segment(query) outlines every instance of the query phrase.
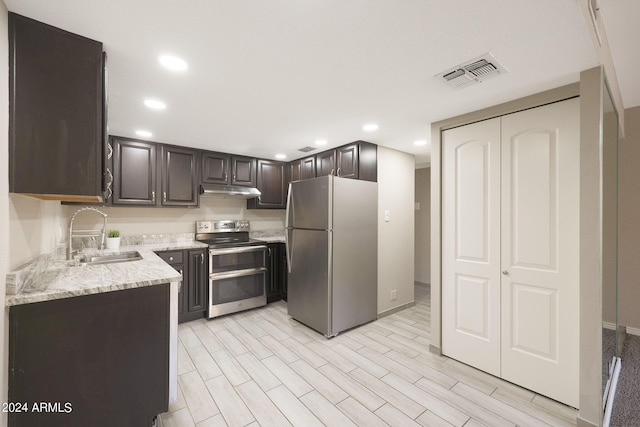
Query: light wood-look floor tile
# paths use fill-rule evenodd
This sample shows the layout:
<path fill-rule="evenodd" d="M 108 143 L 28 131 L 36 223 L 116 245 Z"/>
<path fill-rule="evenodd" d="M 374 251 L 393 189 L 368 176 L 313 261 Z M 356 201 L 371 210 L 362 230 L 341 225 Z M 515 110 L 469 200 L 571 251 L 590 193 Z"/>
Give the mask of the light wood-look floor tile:
<path fill-rule="evenodd" d="M 288 317 L 286 302 L 280 301 L 264 307 L 210 320 L 202 319 L 178 325 L 178 400 L 169 405 L 169 412 L 160 415 L 160 427 L 208 427 L 234 425 L 249 427 L 272 426 L 417 426 L 441 427 L 520 426 L 576 427 L 576 410 L 446 357 L 430 353 L 430 306 L 428 286 L 417 285 L 415 291 L 416 305 L 329 339 Z"/>
<path fill-rule="evenodd" d="M 323 425 L 321 421 L 299 400 L 283 385 L 275 388 L 267 392 L 267 394 L 272 401 L 279 409 L 293 426 L 302 426 L 319 427 Z"/>
<path fill-rule="evenodd" d="M 178 377 L 178 382 L 183 393 L 189 411 L 194 422 L 197 423 L 213 416 L 220 412 L 213 400 L 205 384 L 197 371 L 192 371 Z"/>
<path fill-rule="evenodd" d="M 255 382 L 250 381 L 237 387 L 238 392 L 255 417 L 260 426 L 267 427 L 282 427 L 291 426 L 291 424 L 279 410 L 271 400 Z"/>
<path fill-rule="evenodd" d="M 300 399 L 315 416 L 326 426 L 357 427 L 346 415 L 319 393 L 317 391 L 313 391 L 301 397 Z"/>
<path fill-rule="evenodd" d="M 231 427 L 242 427 L 249 424 L 255 420 L 252 414 L 229 381 L 223 376 L 219 376 L 206 382 L 206 385 L 220 411 L 223 416 L 226 423 Z"/>
<path fill-rule="evenodd" d="M 343 411 L 357 426 L 377 427 L 387 427 L 389 425 L 355 399 L 351 397 L 349 397 L 337 405 L 339 409 Z"/>

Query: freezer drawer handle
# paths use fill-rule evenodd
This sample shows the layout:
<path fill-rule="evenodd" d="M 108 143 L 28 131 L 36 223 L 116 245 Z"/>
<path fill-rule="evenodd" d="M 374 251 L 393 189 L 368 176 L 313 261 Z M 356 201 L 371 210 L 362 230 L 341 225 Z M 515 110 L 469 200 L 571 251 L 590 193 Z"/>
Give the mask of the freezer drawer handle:
<path fill-rule="evenodd" d="M 210 279 L 215 281 L 216 280 L 220 280 L 239 277 L 259 274 L 267 271 L 267 267 L 256 268 L 239 270 L 229 271 L 231 272 L 214 273 L 210 275 Z"/>
<path fill-rule="evenodd" d="M 257 246 L 250 246 L 233 248 L 219 249 L 211 249 L 210 252 L 212 256 L 222 255 L 251 252 L 265 250 L 266 250 L 268 246 L 261 245 Z"/>

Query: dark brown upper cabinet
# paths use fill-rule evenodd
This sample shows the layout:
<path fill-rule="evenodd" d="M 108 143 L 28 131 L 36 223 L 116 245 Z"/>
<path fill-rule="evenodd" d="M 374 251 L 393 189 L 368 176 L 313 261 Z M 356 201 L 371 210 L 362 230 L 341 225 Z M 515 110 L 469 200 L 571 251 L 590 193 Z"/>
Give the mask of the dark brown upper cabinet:
<path fill-rule="evenodd" d="M 206 151 L 202 153 L 202 183 L 227 185 L 230 181 L 230 169 L 231 155 L 224 153 L 210 152 Z"/>
<path fill-rule="evenodd" d="M 112 137 L 111 142 L 114 151 L 113 156 L 114 179 L 113 186 L 113 205 L 155 206 L 157 202 L 156 193 L 156 184 L 157 144 L 150 142 Z"/>
<path fill-rule="evenodd" d="M 95 202 L 102 201 L 104 188 L 103 171 L 105 159 L 105 147 L 103 117 L 105 113 L 103 90 L 104 85 L 102 43 L 45 24 L 13 13 L 9 14 L 9 191 L 47 199 Z"/>
<path fill-rule="evenodd" d="M 247 208 L 252 209 L 256 209 L 260 208 L 267 209 L 282 209 L 286 208 L 286 190 L 287 192 L 285 177 L 285 163 L 269 160 L 257 159 L 257 187 L 261 194 L 259 197 L 247 200 Z"/>
<path fill-rule="evenodd" d="M 247 157 L 237 156 L 231 156 L 231 170 L 232 174 L 231 179 L 231 185 L 235 185 L 251 187 L 256 187 L 256 159 Z"/>
<path fill-rule="evenodd" d="M 202 183 L 228 185 L 233 185 L 249 187 L 256 187 L 256 159 L 242 156 L 236 156 L 224 153 L 204 151 L 202 154 L 202 172 L 201 177 Z"/>
<path fill-rule="evenodd" d="M 297 160 L 292 162 L 291 161 L 288 165 L 287 172 L 287 177 L 286 177 L 288 182 L 297 181 L 301 179 L 301 164 L 302 160 Z"/>
<path fill-rule="evenodd" d="M 308 179 L 316 177 L 316 156 L 312 156 L 300 160 L 300 179 Z"/>
<path fill-rule="evenodd" d="M 337 148 L 335 151 L 336 164 L 335 175 L 346 178 L 358 179 L 358 149 L 359 145 L 356 143 Z"/>
<path fill-rule="evenodd" d="M 358 179 L 363 180 L 377 182 L 377 145 L 364 141 L 358 141 Z"/>
<path fill-rule="evenodd" d="M 318 177 L 330 175 L 335 175 L 335 150 L 329 150 L 324 152 L 320 153 L 315 156 L 316 165 L 316 176 Z"/>
<path fill-rule="evenodd" d="M 198 206 L 198 171 L 197 167 L 199 158 L 197 150 L 182 147 L 162 145 L 161 150 L 161 194 L 161 206 L 174 206 L 193 207 Z"/>

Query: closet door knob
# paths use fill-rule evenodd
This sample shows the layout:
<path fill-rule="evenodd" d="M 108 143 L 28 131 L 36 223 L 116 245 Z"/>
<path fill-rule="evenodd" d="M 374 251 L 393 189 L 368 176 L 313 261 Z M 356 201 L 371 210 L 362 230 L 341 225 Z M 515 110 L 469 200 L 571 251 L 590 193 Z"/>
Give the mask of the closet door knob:
<path fill-rule="evenodd" d="M 505 275 L 509 275 L 509 272 L 506 270 L 505 270 L 501 272 L 503 273 L 501 274 Z"/>

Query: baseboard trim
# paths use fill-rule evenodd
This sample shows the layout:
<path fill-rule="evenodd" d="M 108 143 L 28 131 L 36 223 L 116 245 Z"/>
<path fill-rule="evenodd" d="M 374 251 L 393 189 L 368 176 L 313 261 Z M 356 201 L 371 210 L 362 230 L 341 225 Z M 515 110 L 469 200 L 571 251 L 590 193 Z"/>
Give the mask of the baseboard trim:
<path fill-rule="evenodd" d="M 401 311 L 408 308 L 415 306 L 415 301 L 410 302 L 379 313 L 377 315 L 377 319 L 381 319 L 382 318 L 393 314 Z"/>
<path fill-rule="evenodd" d="M 594 423 L 583 419 L 579 416 L 576 419 L 577 423 L 577 427 L 599 427 L 599 423 L 597 424 Z"/>
<path fill-rule="evenodd" d="M 442 356 L 442 353 L 441 348 L 430 344 L 429 346 L 429 350 L 430 352 L 435 354 L 439 356 Z"/>
<path fill-rule="evenodd" d="M 626 327 L 626 333 L 632 335 L 636 336 L 640 336 L 640 329 L 636 328 L 628 327 Z"/>
<path fill-rule="evenodd" d="M 604 321 L 602 323 L 602 327 L 605 329 L 612 330 L 616 330 L 616 324 L 612 322 L 608 322 Z"/>

